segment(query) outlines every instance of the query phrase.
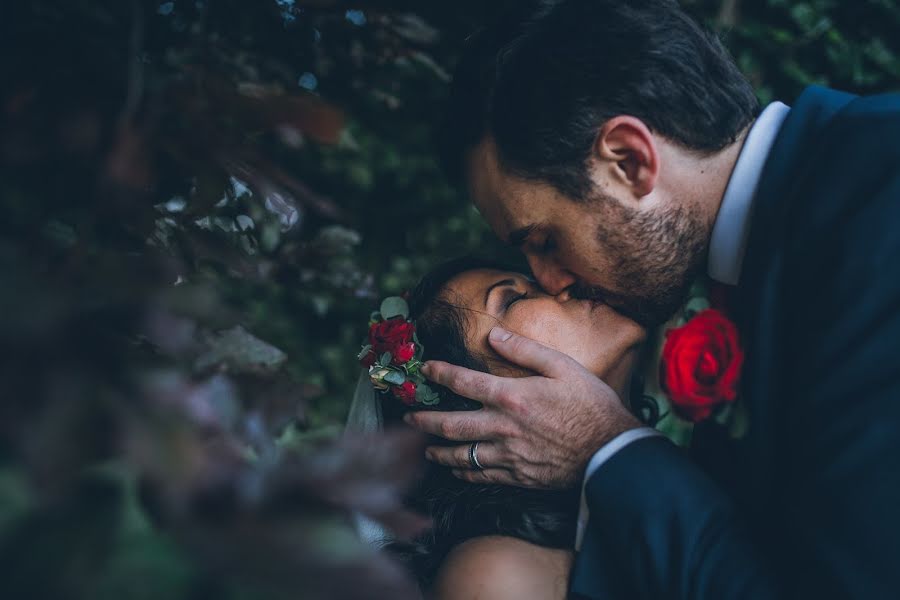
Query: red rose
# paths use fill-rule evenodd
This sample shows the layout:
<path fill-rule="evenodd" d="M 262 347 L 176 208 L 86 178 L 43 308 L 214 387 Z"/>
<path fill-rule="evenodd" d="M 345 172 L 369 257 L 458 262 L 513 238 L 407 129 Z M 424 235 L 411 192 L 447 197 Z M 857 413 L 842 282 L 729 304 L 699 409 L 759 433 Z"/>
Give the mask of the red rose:
<path fill-rule="evenodd" d="M 373 324 L 370 328 L 369 335 L 369 342 L 374 348 L 376 354 L 379 355 L 389 351 L 392 355 L 396 354 L 401 345 L 410 343 L 415 329 L 413 324 L 401 318 L 395 318 Z"/>
<path fill-rule="evenodd" d="M 660 379 L 663 389 L 668 395 L 677 414 L 695 423 L 707 419 L 718 406 L 735 401 L 737 396 L 739 376 L 744 356 L 739 344 L 739 337 L 736 327 L 724 314 L 714 309 L 708 309 L 699 313 L 684 326 L 668 331 L 662 355 Z"/>
<path fill-rule="evenodd" d="M 408 406 L 415 404 L 416 400 L 416 385 L 408 380 L 399 386 L 395 386 L 391 388 L 392 393 L 405 404 Z"/>
<path fill-rule="evenodd" d="M 410 343 L 403 344 L 397 347 L 393 353 L 393 357 L 392 362 L 396 365 L 400 366 L 405 364 L 412 359 L 415 355 L 416 348 L 414 342 L 408 342 Z"/>

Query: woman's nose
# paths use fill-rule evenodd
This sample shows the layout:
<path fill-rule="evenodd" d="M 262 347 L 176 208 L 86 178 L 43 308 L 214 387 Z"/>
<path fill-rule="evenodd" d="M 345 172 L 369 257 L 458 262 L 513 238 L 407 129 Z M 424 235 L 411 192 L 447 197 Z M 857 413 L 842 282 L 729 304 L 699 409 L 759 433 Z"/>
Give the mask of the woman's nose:
<path fill-rule="evenodd" d="M 572 273 L 562 268 L 553 261 L 545 259 L 541 257 L 529 256 L 528 259 L 529 265 L 535 277 L 542 288 L 550 295 L 557 296 L 565 291 L 577 281 Z"/>

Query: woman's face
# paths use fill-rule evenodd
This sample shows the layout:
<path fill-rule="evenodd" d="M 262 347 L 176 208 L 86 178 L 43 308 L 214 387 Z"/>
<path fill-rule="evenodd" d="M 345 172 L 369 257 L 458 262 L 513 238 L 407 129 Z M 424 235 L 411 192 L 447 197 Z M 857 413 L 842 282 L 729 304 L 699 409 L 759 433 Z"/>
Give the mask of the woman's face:
<path fill-rule="evenodd" d="M 632 367 L 640 344 L 647 334 L 641 326 L 602 303 L 572 299 L 566 291 L 555 297 L 542 291 L 533 280 L 520 273 L 485 269 L 464 272 L 450 280 L 446 287 L 446 300 L 464 310 L 467 346 L 473 352 L 486 357 L 493 373 L 504 375 L 524 375 L 523 370 L 500 359 L 488 344 L 487 338 L 491 329 L 498 325 L 569 355 L 586 368 L 601 378 L 621 395 L 626 391 Z"/>

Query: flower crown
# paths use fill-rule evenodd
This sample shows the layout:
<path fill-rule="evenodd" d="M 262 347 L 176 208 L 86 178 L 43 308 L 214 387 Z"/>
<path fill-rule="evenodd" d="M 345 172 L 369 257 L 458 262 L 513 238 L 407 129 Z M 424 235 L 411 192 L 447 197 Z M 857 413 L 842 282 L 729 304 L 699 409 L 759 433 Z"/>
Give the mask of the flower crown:
<path fill-rule="evenodd" d="M 358 356 L 360 363 L 368 369 L 369 377 L 375 389 L 383 393 L 390 392 L 409 407 L 415 404 L 432 405 L 438 404 L 440 397 L 425 382 L 425 378 L 421 373 L 423 348 L 416 335 L 414 322 L 409 319 L 409 309 L 406 301 L 400 297 L 389 297 L 382 302 L 379 310 L 370 315 L 368 340 L 363 346 Z"/>

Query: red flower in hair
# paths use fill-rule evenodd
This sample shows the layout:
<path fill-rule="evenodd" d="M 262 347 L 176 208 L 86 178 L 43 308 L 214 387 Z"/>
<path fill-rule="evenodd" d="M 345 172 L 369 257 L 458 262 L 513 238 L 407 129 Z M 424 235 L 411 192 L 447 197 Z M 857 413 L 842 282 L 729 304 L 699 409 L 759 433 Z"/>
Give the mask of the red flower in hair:
<path fill-rule="evenodd" d="M 410 342 L 398 346 L 392 354 L 393 356 L 392 362 L 396 365 L 400 366 L 405 364 L 412 359 L 415 355 L 416 348 L 414 342 Z"/>
<path fill-rule="evenodd" d="M 409 407 L 416 403 L 416 385 L 408 380 L 401 385 L 392 387 L 391 390 L 394 396 L 396 397 Z"/>
<path fill-rule="evenodd" d="M 392 355 L 396 355 L 401 346 L 412 342 L 412 336 L 415 330 L 414 324 L 400 318 L 396 318 L 372 324 L 369 333 L 369 341 L 378 356 L 389 351 Z"/>

